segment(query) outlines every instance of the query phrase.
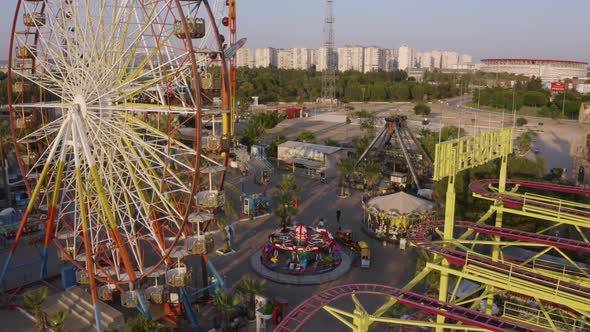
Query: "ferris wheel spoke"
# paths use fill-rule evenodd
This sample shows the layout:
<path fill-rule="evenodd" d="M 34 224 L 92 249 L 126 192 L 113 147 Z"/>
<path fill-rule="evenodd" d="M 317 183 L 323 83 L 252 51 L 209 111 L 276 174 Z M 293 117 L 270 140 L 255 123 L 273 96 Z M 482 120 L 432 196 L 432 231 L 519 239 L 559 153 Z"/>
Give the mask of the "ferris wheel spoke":
<path fill-rule="evenodd" d="M 134 96 L 168 79 L 166 75 L 159 76 L 155 75 L 158 71 L 167 67 L 179 60 L 179 59 L 186 58 L 186 53 L 183 53 L 148 70 L 144 70 L 147 63 L 141 65 L 128 75 L 121 78 L 118 85 L 113 87 L 106 92 L 96 96 L 94 99 L 90 99 L 89 103 L 93 103 L 107 97 L 112 95 L 117 102 Z M 178 68 L 175 72 L 168 72 L 169 75 L 177 75 L 181 72 Z M 120 93 L 122 90 L 123 94 Z"/>
<path fill-rule="evenodd" d="M 49 139 L 55 135 L 60 129 L 63 124 L 64 116 L 61 119 L 55 120 L 25 136 L 17 140 L 17 143 L 22 144 L 33 143 L 38 142 L 45 139 Z"/>
<path fill-rule="evenodd" d="M 48 102 L 40 102 L 36 103 L 26 103 L 14 104 L 11 106 L 17 108 L 30 109 L 43 109 L 64 108 L 68 108 L 72 107 L 72 103 L 70 103 Z"/>
<path fill-rule="evenodd" d="M 141 158 L 146 156 L 140 156 L 136 149 L 131 146 L 128 139 L 123 141 L 123 145 L 126 145 L 127 148 L 131 148 L 131 153 L 125 151 L 121 146 L 121 142 L 108 142 L 109 148 L 118 150 L 117 155 L 120 155 L 124 160 L 124 166 L 119 170 L 119 165 L 113 162 L 114 167 L 117 171 L 120 178 L 123 178 L 124 174 L 134 174 L 139 177 L 142 182 L 148 185 L 155 194 L 154 196 L 159 197 L 164 206 L 164 210 L 168 215 L 177 217 L 181 216 L 180 212 L 172 205 L 167 203 L 166 193 L 160 193 L 160 188 L 156 182 L 161 181 L 161 177 L 157 174 L 149 175 L 149 167 L 142 163 Z M 179 181 L 171 184 L 179 187 L 183 186 L 182 182 L 178 179 Z M 103 128 L 98 129 L 93 128 L 95 136 L 102 135 L 98 132 Z M 139 188 L 138 186 L 137 191 L 140 192 L 145 190 L 145 188 Z M 130 186 L 123 186 L 124 190 L 129 190 Z M 182 190 L 190 192 L 187 187 Z M 175 222 L 175 218 L 170 218 Z M 139 199 L 143 196 L 137 196 Z M 161 169 L 161 166 L 156 167 Z"/>
<path fill-rule="evenodd" d="M 146 32 L 154 23 L 161 12 L 167 9 L 165 5 L 160 8 L 153 6 L 145 19 L 141 24 L 140 30 L 134 31 L 135 35 L 130 43 L 123 42 L 119 43 L 119 47 L 115 51 L 109 62 L 112 64 L 111 68 L 104 73 L 117 72 L 121 80 L 126 76 L 127 68 L 132 61 L 139 44 Z M 111 40 L 119 39 L 125 41 L 129 38 L 129 28 L 132 21 L 131 18 L 134 11 L 130 10 L 127 15 L 127 19 L 124 24 L 123 30 L 120 36 L 111 35 Z M 154 47 L 153 55 L 147 58 L 151 60 L 158 52 L 157 47 Z M 113 32 L 120 25 L 116 25 L 112 28 Z M 171 32 L 169 36 L 173 36 Z M 95 99 L 99 100 L 101 97 Z"/>
<path fill-rule="evenodd" d="M 126 131 L 122 139 L 123 143 L 130 151 L 133 158 L 129 158 L 129 155 L 121 151 L 121 155 L 130 159 L 131 160 L 139 160 L 139 164 L 148 170 L 153 169 L 162 170 L 166 169 L 166 162 L 163 158 L 167 158 L 171 161 L 175 162 L 175 164 L 190 170 L 190 166 L 170 157 L 170 154 L 166 154 L 164 150 L 168 147 L 164 145 L 151 145 L 143 138 L 138 136 L 132 129 Z M 173 172 L 170 170 L 165 172 L 177 182 L 173 184 L 190 193 L 190 191 L 183 183 L 183 181 Z M 161 180 L 161 174 L 152 174 L 152 178 L 156 181 Z M 144 160 L 149 160 L 152 166 L 150 168 L 148 164 L 141 165 Z M 133 142 L 140 147 L 142 151 L 139 151 L 131 142 Z M 119 147 L 120 142 L 113 142 L 113 146 Z M 121 128 L 116 128 L 114 124 L 110 125 L 117 130 L 121 130 Z M 147 176 L 150 174 L 143 172 L 142 176 Z M 143 151 L 147 151 L 151 160 Z M 190 149 L 185 152 L 191 154 Z M 169 183 L 173 183 L 168 180 Z"/>
<path fill-rule="evenodd" d="M 110 227 L 115 242 L 122 254 L 121 258 L 131 281 L 136 280 L 135 272 L 134 270 L 127 252 L 124 252 L 122 237 L 118 230 L 117 223 L 107 198 L 101 181 L 98 174 L 96 165 L 85 135 L 85 128 L 77 113 L 72 113 L 73 117 L 72 118 L 76 125 L 73 129 L 76 133 L 74 135 L 74 144 L 81 144 L 81 153 L 84 155 L 93 184 L 100 209 L 104 214 Z"/>

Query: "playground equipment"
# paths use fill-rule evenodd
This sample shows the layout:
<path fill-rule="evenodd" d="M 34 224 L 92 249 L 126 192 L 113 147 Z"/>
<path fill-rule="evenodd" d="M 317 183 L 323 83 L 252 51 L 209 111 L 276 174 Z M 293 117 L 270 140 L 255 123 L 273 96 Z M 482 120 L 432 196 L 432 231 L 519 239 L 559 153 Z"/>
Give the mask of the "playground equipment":
<path fill-rule="evenodd" d="M 590 205 L 521 191 L 530 189 L 590 196 L 590 189 L 545 183 L 506 179 L 508 156 L 512 151 L 512 127 L 437 144 L 434 180 L 448 179 L 449 183 L 446 200 L 444 221 L 426 220 L 409 228 L 408 238 L 413 245 L 435 254 L 435 259 L 427 264 L 402 290 L 380 285 L 348 285 L 340 286 L 317 295 L 302 304 L 288 315 L 277 331 L 297 331 L 322 307 L 354 331 L 367 331 L 370 325 L 376 322 L 405 325 L 432 327 L 440 331 L 448 329 L 504 331 L 508 330 L 531 331 L 588 331 L 590 314 L 590 276 L 586 268 L 577 262 L 576 256 L 590 252 L 590 243 L 585 235 L 590 225 Z M 478 166 L 500 158 L 500 179 L 474 181 L 470 186 L 474 196 L 491 202 L 489 210 L 476 222 L 456 221 L 454 215 L 455 202 L 454 179 L 460 171 Z M 382 318 L 383 314 L 397 302 L 436 316 L 436 322 Z M 527 222 L 543 222 L 542 230 L 536 233 L 502 227 L 504 213 L 527 217 Z M 440 274 L 438 300 L 409 292 L 433 271 Z M 354 294 L 378 294 L 390 298 L 372 314 L 364 309 Z M 329 306 L 329 303 L 345 295 L 352 295 L 356 310 L 351 313 Z M 476 289 L 460 296 L 458 290 L 463 279 L 479 284 Z M 536 248 L 526 256 L 513 255 L 514 247 Z M 492 226 L 484 223 L 496 214 Z M 490 315 L 495 306 L 498 310 L 498 317 Z M 571 234 L 567 239 L 559 234 Z M 450 280 L 456 285 L 450 290 Z M 457 326 L 455 321 L 464 323 Z"/>
<path fill-rule="evenodd" d="M 249 219 L 253 219 L 262 216 L 267 215 L 271 212 L 270 199 L 268 196 L 264 196 L 260 194 L 253 194 L 245 197 L 242 204 L 243 208 L 241 212 L 243 217 L 245 217 Z"/>
<path fill-rule="evenodd" d="M 98 305 L 99 291 L 103 300 L 119 298 L 123 306 L 136 308 L 147 317 L 151 316 L 148 301 L 155 305 L 171 301 L 182 304 L 194 328 L 199 329 L 186 294 L 192 285 L 187 256 L 199 253 L 205 289 L 209 273 L 217 274 L 201 247 L 201 231 L 189 226 L 188 216 L 194 212 L 217 212 L 224 204 L 224 183 L 235 108 L 235 61 L 231 60 L 240 45 L 229 45 L 224 34 L 230 33 L 230 43 L 235 43 L 235 0 L 122 2 L 106 1 L 18 0 L 10 40 L 8 89 L 11 130 L 17 159 L 27 192 L 19 201 L 26 205 L 11 250 L 0 273 L 0 284 L 6 287 L 8 273 L 15 273 L 20 264 L 13 268 L 12 258 L 28 229 L 42 221 L 44 233 L 41 240 L 31 239 L 41 252 L 40 279 L 46 279 L 49 252 L 53 241 L 65 264 L 75 266 L 79 282 L 88 286 L 93 301 L 97 330 L 102 330 Z M 32 214 L 37 211 L 47 211 L 47 216 L 38 220 Z M 217 131 L 214 124 L 220 120 L 222 125 Z M 147 300 L 144 285 L 150 290 Z M 158 283 L 157 278 L 165 278 L 166 282 Z M 205 129 L 211 122 L 212 132 Z"/>

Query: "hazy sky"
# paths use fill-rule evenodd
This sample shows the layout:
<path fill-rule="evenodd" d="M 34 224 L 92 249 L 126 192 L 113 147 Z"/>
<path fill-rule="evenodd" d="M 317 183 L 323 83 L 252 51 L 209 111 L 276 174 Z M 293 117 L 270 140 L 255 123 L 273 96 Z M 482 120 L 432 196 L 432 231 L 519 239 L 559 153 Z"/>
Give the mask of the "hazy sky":
<path fill-rule="evenodd" d="M 590 32 L 590 0 L 402 0 L 335 0 L 334 6 L 335 18 L 335 40 L 337 45 L 349 44 L 374 45 L 391 48 L 407 43 L 414 46 L 419 50 L 444 49 L 471 54 L 477 59 L 488 57 L 525 57 L 554 58 L 590 61 L 590 43 L 587 36 Z M 239 36 L 248 38 L 247 47 L 320 47 L 323 39 L 324 0 L 237 0 Z M 0 15 L 0 59 L 6 59 L 8 54 L 8 37 L 16 0 L 0 0 L 2 4 Z"/>

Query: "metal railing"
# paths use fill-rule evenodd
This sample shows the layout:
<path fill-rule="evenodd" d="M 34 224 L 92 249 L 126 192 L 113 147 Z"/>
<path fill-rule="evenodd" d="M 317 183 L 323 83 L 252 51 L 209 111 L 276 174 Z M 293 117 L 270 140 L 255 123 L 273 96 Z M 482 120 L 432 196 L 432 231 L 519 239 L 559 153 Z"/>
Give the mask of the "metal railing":
<path fill-rule="evenodd" d="M 537 326 L 548 329 L 556 329 L 560 331 L 590 331 L 590 326 L 584 321 L 569 316 L 557 314 L 554 312 L 548 312 L 544 313 L 541 309 L 527 305 L 506 301 L 504 303 L 502 316 L 509 319 Z"/>

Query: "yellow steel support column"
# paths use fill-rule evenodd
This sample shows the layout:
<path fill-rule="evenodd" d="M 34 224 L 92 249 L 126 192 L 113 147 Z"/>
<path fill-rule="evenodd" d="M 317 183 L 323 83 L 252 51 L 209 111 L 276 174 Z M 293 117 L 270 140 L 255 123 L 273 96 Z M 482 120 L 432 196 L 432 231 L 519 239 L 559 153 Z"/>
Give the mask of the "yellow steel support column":
<path fill-rule="evenodd" d="M 503 155 L 501 159 L 501 163 L 498 188 L 500 194 L 506 192 L 507 168 L 507 155 Z M 489 295 L 487 299 L 486 312 L 488 314 L 492 314 L 493 307 L 494 287 L 490 286 L 488 288 Z M 503 221 L 503 211 L 501 208 L 496 211 L 495 227 L 502 227 Z M 497 262 L 500 256 L 500 248 L 499 244 L 494 244 L 492 250 L 492 261 Z M 499 236 L 494 236 L 493 239 L 496 243 L 502 240 Z M 495 204 L 503 205 L 501 202 L 495 202 Z"/>
<path fill-rule="evenodd" d="M 447 241 L 449 242 L 453 239 L 453 235 L 455 216 L 455 202 L 456 198 L 455 185 L 455 174 L 448 176 L 448 183 L 445 206 L 445 221 L 443 235 L 443 241 Z M 449 274 L 441 270 L 439 286 L 439 301 L 447 302 L 448 287 L 449 281 Z M 437 315 L 437 323 L 441 324 L 445 322 L 445 317 L 441 315 Z M 448 260 L 443 259 L 440 264 L 445 267 L 449 266 Z M 436 332 L 442 332 L 443 328 L 437 327 Z"/>
<path fill-rule="evenodd" d="M 507 155 L 503 155 L 501 159 L 501 163 L 499 180 L 498 189 L 499 193 L 504 193 L 505 191 L 507 176 L 507 159 L 508 159 Z"/>
<path fill-rule="evenodd" d="M 353 320 L 353 325 L 354 327 L 353 332 L 367 332 L 369 328 L 369 326 L 371 322 L 369 315 L 360 311 L 356 309 L 353 312 L 354 315 Z"/>

